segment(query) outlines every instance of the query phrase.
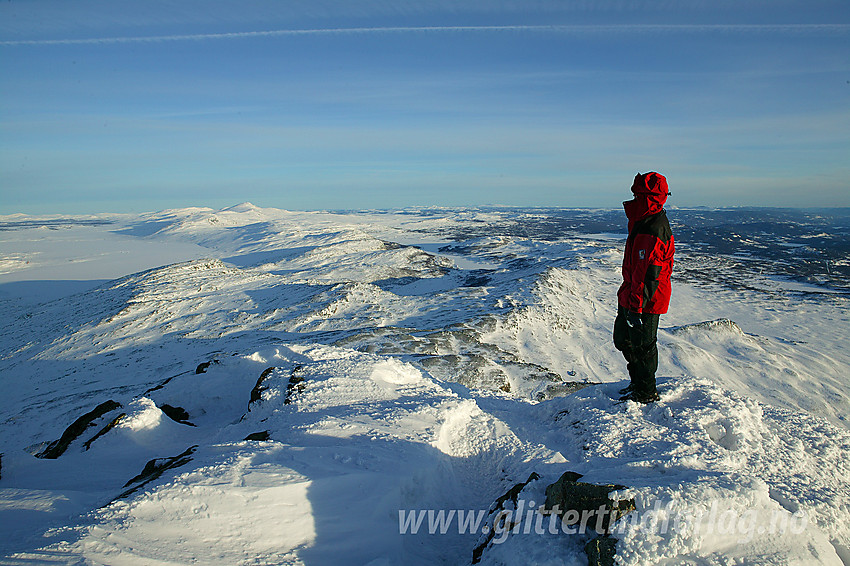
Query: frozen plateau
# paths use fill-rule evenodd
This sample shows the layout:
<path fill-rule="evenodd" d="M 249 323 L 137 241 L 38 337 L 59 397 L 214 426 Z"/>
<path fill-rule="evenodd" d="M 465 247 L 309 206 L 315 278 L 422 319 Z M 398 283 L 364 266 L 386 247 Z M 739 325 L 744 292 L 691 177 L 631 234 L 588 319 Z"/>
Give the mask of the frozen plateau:
<path fill-rule="evenodd" d="M 629 378 L 611 339 L 625 227 L 623 210 L 417 209 L 390 211 L 293 212 L 244 204 L 220 210 L 193 208 L 154 213 L 0 217 L 0 564 L 9 565 L 521 565 L 850 565 L 850 210 L 669 209 L 677 246 L 672 303 L 659 328 L 659 401 L 647 406 L 616 400 Z M 602 491 L 600 514 L 571 522 L 550 504 L 560 489 Z"/>

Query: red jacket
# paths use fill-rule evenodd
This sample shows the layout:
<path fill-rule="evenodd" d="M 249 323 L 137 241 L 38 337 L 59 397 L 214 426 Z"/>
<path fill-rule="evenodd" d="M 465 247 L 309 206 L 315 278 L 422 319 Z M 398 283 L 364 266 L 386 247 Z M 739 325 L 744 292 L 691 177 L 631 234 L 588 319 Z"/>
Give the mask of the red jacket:
<path fill-rule="evenodd" d="M 632 189 L 635 199 L 623 203 L 628 220 L 629 235 L 626 244 L 622 268 L 623 282 L 618 291 L 618 304 L 629 310 L 640 313 L 663 314 L 667 312 L 671 294 L 671 277 L 675 247 L 673 235 L 663 205 L 669 193 L 666 180 L 662 175 L 653 172 L 636 176 Z"/>

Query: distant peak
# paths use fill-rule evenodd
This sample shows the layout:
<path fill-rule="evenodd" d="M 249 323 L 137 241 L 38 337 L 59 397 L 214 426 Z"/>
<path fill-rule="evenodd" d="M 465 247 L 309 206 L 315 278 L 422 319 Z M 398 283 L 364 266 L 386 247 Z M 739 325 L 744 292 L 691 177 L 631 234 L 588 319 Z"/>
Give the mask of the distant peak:
<path fill-rule="evenodd" d="M 254 212 L 262 210 L 252 203 L 247 201 L 234 206 L 222 209 L 222 211 L 239 212 Z"/>

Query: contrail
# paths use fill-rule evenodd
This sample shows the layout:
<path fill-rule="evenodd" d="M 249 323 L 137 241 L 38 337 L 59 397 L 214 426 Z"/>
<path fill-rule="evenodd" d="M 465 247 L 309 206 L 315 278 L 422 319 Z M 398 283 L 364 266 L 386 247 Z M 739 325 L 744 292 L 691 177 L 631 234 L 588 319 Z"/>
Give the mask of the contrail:
<path fill-rule="evenodd" d="M 669 33 L 718 33 L 803 34 L 813 33 L 828 34 L 844 34 L 850 32 L 850 24 L 611 24 L 607 25 L 562 25 L 440 26 L 374 27 L 294 29 L 203 34 L 190 34 L 155 36 L 136 36 L 71 39 L 1 40 L 1 46 L 17 46 L 36 45 L 40 46 L 168 42 L 183 41 L 220 40 L 290 36 L 425 33 L 488 33 L 511 32 L 536 32 L 572 35 L 590 34 Z"/>

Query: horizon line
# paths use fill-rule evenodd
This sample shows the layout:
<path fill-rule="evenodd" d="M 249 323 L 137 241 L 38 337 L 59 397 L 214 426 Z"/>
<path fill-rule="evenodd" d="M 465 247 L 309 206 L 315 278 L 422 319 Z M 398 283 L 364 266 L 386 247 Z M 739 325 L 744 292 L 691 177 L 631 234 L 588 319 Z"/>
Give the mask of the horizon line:
<path fill-rule="evenodd" d="M 275 210 L 285 212 L 298 213 L 356 214 L 361 213 L 430 210 L 513 210 L 517 211 L 570 210 L 622 211 L 622 206 L 577 206 L 555 205 L 519 205 L 497 204 L 465 205 L 436 205 L 416 205 L 389 207 L 341 208 L 281 208 L 273 206 L 254 206 L 261 210 Z M 142 215 L 191 210 L 207 210 L 214 213 L 228 211 L 246 202 L 219 208 L 208 206 L 183 206 L 137 211 L 99 211 L 72 213 L 52 212 L 24 212 L 0 213 L 0 222 L 14 222 L 19 218 L 24 221 L 28 219 L 40 222 L 46 222 L 79 219 L 96 221 L 101 219 L 95 217 L 115 215 L 122 216 Z M 664 206 L 667 210 L 692 211 L 762 210 L 785 211 L 850 211 L 850 205 L 818 206 L 770 206 L 741 204 L 720 206 L 702 205 L 679 206 L 675 205 Z"/>

